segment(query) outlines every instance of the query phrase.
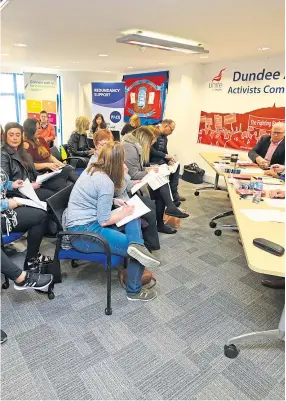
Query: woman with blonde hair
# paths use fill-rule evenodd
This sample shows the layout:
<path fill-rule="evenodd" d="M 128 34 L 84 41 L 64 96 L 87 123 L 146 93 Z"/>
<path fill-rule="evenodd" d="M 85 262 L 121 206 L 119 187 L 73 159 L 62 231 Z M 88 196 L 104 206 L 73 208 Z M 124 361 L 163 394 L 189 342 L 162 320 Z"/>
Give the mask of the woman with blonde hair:
<path fill-rule="evenodd" d="M 66 216 L 66 225 L 69 231 L 93 232 L 101 236 L 108 242 L 112 254 L 124 257 L 130 256 L 131 258 L 127 268 L 128 284 L 127 282 L 127 296 L 128 300 L 148 301 L 154 299 L 157 294 L 153 289 L 146 289 L 142 287 L 142 278 L 144 267 L 151 268 L 158 266 L 160 263 L 147 249 L 144 245 L 141 228 L 141 219 L 135 219 L 131 221 L 124 226 L 125 233 L 117 231 L 115 224 L 127 216 L 133 215 L 134 207 L 127 205 L 124 201 L 116 200 L 116 205 L 122 206 L 118 212 L 111 213 L 115 189 L 119 189 L 123 186 L 124 178 L 124 150 L 121 144 L 117 142 L 109 142 L 103 146 L 98 156 L 97 162 L 91 164 L 82 174 L 74 186 L 70 196 Z M 99 243 L 93 242 L 89 242 L 86 239 L 82 240 L 71 240 L 73 246 L 78 250 L 82 252 L 102 252 L 102 247 Z"/>
<path fill-rule="evenodd" d="M 82 157 L 86 159 L 86 164 L 88 163 L 90 156 L 94 154 L 94 149 L 90 149 L 88 144 L 87 131 L 89 128 L 90 123 L 88 118 L 84 116 L 81 116 L 76 118 L 75 125 L 75 131 L 71 135 L 68 141 L 68 151 L 70 156 L 77 156 Z M 78 164 L 77 167 L 81 167 Z"/>
<path fill-rule="evenodd" d="M 128 172 L 131 177 L 131 180 L 142 180 L 148 173 L 148 168 L 144 169 L 144 165 L 148 165 L 150 153 L 150 149 L 155 140 L 155 137 L 149 128 L 143 126 L 124 136 L 122 144 L 125 150 L 125 163 L 128 169 Z M 149 187 L 149 191 L 152 199 L 155 200 L 156 205 L 157 225 L 158 231 L 163 233 L 170 234 L 176 233 L 176 230 L 165 224 L 163 220 L 164 212 L 169 216 L 180 218 L 185 218 L 189 216 L 187 213 L 183 212 L 177 208 L 172 199 L 170 189 L 168 184 L 166 184 L 154 191 Z"/>
<path fill-rule="evenodd" d="M 134 114 L 130 117 L 129 123 L 126 123 L 123 128 L 121 132 L 122 137 L 123 136 L 126 134 L 131 132 L 135 129 L 140 127 L 141 125 L 140 117 L 138 115 Z"/>

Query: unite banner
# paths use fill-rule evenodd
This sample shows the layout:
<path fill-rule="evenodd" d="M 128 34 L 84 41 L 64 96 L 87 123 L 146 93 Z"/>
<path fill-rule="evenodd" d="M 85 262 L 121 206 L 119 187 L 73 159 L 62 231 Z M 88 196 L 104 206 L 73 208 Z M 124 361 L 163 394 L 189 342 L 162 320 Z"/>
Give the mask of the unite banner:
<path fill-rule="evenodd" d="M 102 114 L 107 125 L 107 128 L 111 130 L 121 131 L 124 123 L 123 119 L 124 113 L 124 83 L 118 82 L 92 82 L 92 108 L 93 118 L 98 113 Z"/>
<path fill-rule="evenodd" d="M 49 122 L 56 127 L 57 123 L 57 75 L 52 74 L 30 73 L 24 73 L 24 77 L 25 97 L 26 101 L 27 113 L 28 118 L 35 118 L 39 120 L 41 111 L 44 110 L 48 113 Z"/>
<path fill-rule="evenodd" d="M 148 73 L 122 76 L 125 83 L 125 100 L 124 119 L 127 123 L 133 114 L 136 114 L 140 117 L 142 125 L 149 125 L 156 124 L 162 121 L 164 111 L 169 75 L 168 71 L 162 71 L 164 72 Z"/>

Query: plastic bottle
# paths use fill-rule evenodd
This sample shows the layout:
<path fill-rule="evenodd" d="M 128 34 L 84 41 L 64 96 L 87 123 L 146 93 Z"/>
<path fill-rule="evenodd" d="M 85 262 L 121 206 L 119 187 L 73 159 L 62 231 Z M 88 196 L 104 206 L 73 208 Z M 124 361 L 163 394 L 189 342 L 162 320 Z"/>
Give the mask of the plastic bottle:
<path fill-rule="evenodd" d="M 262 177 L 258 177 L 258 179 L 254 184 L 254 190 L 253 199 L 253 203 L 259 204 L 262 196 L 263 188 L 263 182 Z"/>

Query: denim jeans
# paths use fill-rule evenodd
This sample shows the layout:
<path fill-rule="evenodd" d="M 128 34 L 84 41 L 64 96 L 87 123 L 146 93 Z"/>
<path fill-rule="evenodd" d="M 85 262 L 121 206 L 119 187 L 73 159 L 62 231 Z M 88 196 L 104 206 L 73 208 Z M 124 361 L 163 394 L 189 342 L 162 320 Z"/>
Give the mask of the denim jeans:
<path fill-rule="evenodd" d="M 116 226 L 102 227 L 100 225 L 97 221 L 89 223 L 85 225 L 75 226 L 68 228 L 69 231 L 79 231 L 92 232 L 97 234 L 104 238 L 109 244 L 112 254 L 124 257 L 128 256 L 127 251 L 129 244 L 134 243 L 144 245 L 141 228 L 141 219 L 135 219 L 125 225 L 124 228 L 125 233 L 119 232 Z M 144 267 L 138 261 L 131 259 L 128 264 L 127 271 L 128 278 L 127 293 L 133 294 L 140 292 L 142 285 L 142 278 Z M 96 252 L 100 253 L 103 252 L 103 247 L 99 242 L 93 241 L 89 241 L 85 239 L 77 239 L 71 240 L 72 244 L 77 251 L 88 252 Z"/>

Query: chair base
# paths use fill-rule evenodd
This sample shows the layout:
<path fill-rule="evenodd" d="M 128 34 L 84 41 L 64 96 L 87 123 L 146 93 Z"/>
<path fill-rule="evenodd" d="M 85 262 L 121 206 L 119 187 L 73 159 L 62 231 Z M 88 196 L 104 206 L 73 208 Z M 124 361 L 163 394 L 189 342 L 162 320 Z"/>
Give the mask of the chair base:
<path fill-rule="evenodd" d="M 227 211 L 219 214 L 211 218 L 211 220 L 209 224 L 209 225 L 211 228 L 215 228 L 217 225 L 218 224 L 214 221 L 217 220 L 218 220 L 222 218 L 230 216 L 234 214 L 233 211 L 234 210 L 229 210 L 231 211 Z"/>
<path fill-rule="evenodd" d="M 275 340 L 280 340 L 285 341 L 285 306 L 284 306 L 280 320 L 279 325 L 277 329 L 264 331 L 256 332 L 249 333 L 235 337 L 229 339 L 224 347 L 224 352 L 225 356 L 232 359 L 237 357 L 240 351 L 236 346 L 237 345 L 242 343 L 246 340 L 270 340 L 268 339 Z"/>
<path fill-rule="evenodd" d="M 196 189 L 194 195 L 199 197 L 200 191 L 205 190 L 213 190 L 228 191 L 226 190 L 228 189 L 219 187 L 218 183 L 219 181 L 219 174 L 217 173 L 216 172 L 215 181 L 214 185 L 209 185 L 202 187 L 200 187 Z"/>

